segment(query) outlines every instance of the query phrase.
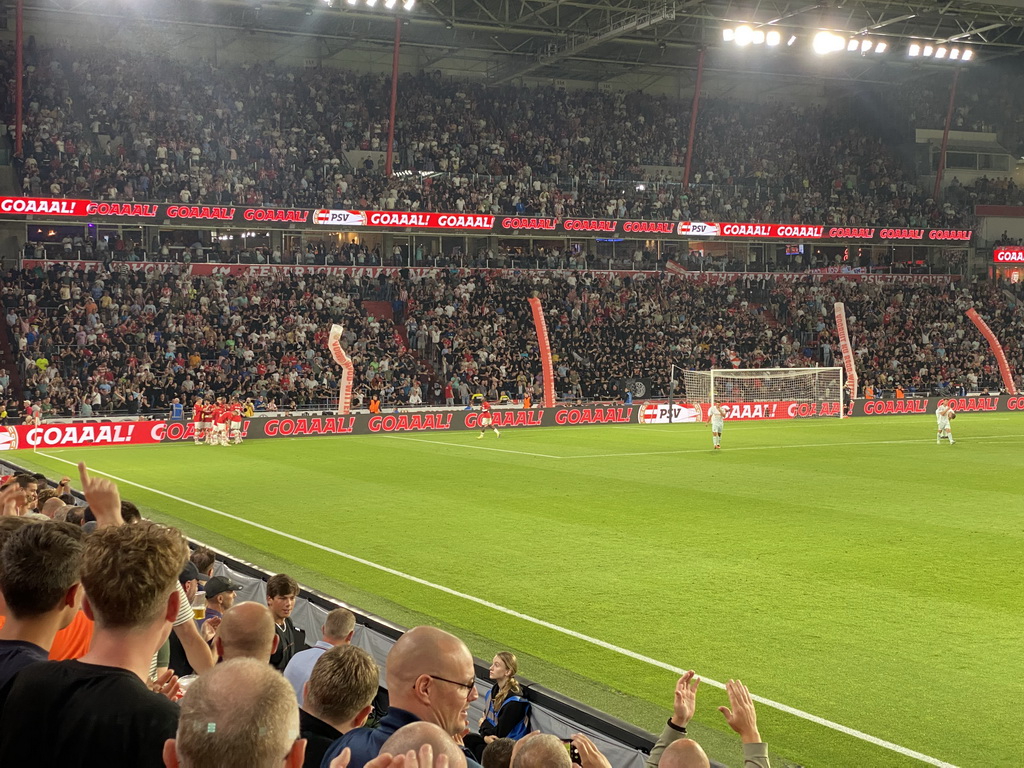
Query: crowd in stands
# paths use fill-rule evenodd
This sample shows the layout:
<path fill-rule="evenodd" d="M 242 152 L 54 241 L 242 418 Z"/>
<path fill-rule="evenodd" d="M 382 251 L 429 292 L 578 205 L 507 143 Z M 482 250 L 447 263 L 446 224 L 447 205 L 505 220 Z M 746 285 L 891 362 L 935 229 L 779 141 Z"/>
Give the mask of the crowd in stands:
<path fill-rule="evenodd" d="M 355 363 L 356 408 L 375 400 L 385 408 L 442 404 L 467 406 L 477 393 L 494 401 L 539 401 L 543 388 L 535 330 L 527 299 L 538 295 L 545 309 L 555 365 L 557 396 L 566 400 L 618 398 L 632 379 L 648 379 L 655 392 L 666 389 L 671 364 L 683 369 L 793 367 L 840 364 L 832 306 L 845 301 L 860 379 L 880 392 L 943 393 L 1000 389 L 1000 377 L 987 345 L 962 313 L 974 305 L 999 336 L 1016 376 L 1024 372 L 1024 310 L 1019 297 L 998 284 L 907 284 L 808 279 L 795 282 L 751 274 L 690 280 L 667 274 L 631 277 L 601 272 L 533 272 L 436 270 L 404 275 L 397 271 L 374 278 L 319 274 L 251 278 L 105 270 L 83 273 L 55 263 L 51 268 L 9 272 L 0 288 L 6 326 L 17 359 L 15 375 L 0 370 L 0 386 L 9 401 L 39 401 L 43 417 L 117 413 L 165 415 L 176 397 L 188 407 L 200 395 L 253 400 L 257 411 L 331 406 L 338 396 L 338 369 L 326 352 L 325 335 L 334 322 L 344 326 L 343 344 Z"/>
<path fill-rule="evenodd" d="M 21 172 L 25 194 L 118 200 L 363 209 L 429 210 L 679 220 L 764 221 L 879 226 L 968 226 L 972 215 L 965 190 L 937 202 L 916 182 L 875 125 L 858 107 L 749 103 L 709 97 L 702 100 L 690 190 L 668 177 L 684 163 L 689 106 L 678 100 L 635 93 L 530 88 L 450 81 L 434 73 L 402 76 L 392 178 L 381 172 L 387 140 L 389 78 L 331 69 L 286 69 L 269 64 L 218 67 L 192 60 L 184 63 L 148 52 L 55 50 L 29 45 L 25 103 L 26 142 Z M 975 193 L 988 201 L 1013 194 L 989 184 Z M 894 122 L 908 118 L 906 108 L 890 106 Z M 14 54 L 9 46 L 2 51 L 8 72 Z"/>
<path fill-rule="evenodd" d="M 91 477 L 84 464 L 78 465 L 85 508 L 78 505 L 68 478 L 40 493 L 46 477 L 19 473 L 0 486 L 0 587 L 4 608 L 0 623 L 0 764 L 84 767 L 100 763 L 140 768 L 465 768 L 611 768 L 611 763 L 587 734 L 574 734 L 569 741 L 532 729 L 529 704 L 516 677 L 516 656 L 505 651 L 494 657 L 482 720 L 470 723 L 470 705 L 479 697 L 474 661 L 468 646 L 453 634 L 431 626 L 419 626 L 402 633 L 388 653 L 383 674 L 369 652 L 352 644 L 356 618 L 344 607 L 328 612 L 318 641 L 311 646 L 291 618 L 300 587 L 288 574 L 276 574 L 265 583 L 265 601 L 234 601 L 241 586 L 215 573 L 215 555 L 201 546 L 191 550 L 182 531 L 143 519 L 111 479 Z M 650 754 L 645 768 L 709 768 L 707 755 L 685 730 L 695 714 L 700 679 L 690 670 L 676 682 L 671 715 Z M 768 768 L 769 762 L 749 690 L 737 680 L 727 684 L 729 707 L 718 707 L 729 727 L 741 737 L 745 766 Z M 382 709 L 373 727 L 366 725 L 379 701 Z M 200 619 L 193 606 L 206 604 Z"/>

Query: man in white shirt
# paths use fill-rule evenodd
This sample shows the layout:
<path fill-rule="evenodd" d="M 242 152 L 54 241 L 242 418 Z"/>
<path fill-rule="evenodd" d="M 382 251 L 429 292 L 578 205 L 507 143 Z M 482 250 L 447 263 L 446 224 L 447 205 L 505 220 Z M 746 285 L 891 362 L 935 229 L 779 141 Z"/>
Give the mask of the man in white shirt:
<path fill-rule="evenodd" d="M 936 443 L 940 444 L 943 437 L 946 437 L 951 445 L 955 443 L 952 436 L 951 430 L 950 421 L 955 418 L 955 413 L 949 401 L 944 400 L 940 400 L 936 410 L 937 428 L 937 436 Z"/>
<path fill-rule="evenodd" d="M 711 425 L 713 440 L 713 446 L 714 450 L 719 450 L 721 446 L 721 436 L 723 429 L 724 421 L 726 417 L 726 412 L 723 406 L 719 404 L 712 404 L 708 410 L 708 414 Z"/>

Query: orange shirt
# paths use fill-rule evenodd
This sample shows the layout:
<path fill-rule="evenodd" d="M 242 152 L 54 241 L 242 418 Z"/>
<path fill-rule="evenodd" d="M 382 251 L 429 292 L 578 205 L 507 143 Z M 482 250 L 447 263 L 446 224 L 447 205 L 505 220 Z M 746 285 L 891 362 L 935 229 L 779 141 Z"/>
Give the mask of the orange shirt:
<path fill-rule="evenodd" d="M 55 661 L 74 659 L 80 658 L 88 652 L 93 634 L 94 623 L 86 617 L 83 611 L 79 611 L 69 625 L 57 633 L 49 654 L 49 659 Z M 5 617 L 0 614 L 0 628 L 4 627 Z"/>

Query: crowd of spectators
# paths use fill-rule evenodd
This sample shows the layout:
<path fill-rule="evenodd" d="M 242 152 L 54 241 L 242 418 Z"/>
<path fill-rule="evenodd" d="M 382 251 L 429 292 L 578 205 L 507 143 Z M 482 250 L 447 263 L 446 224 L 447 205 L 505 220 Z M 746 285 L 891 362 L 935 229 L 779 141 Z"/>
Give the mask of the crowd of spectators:
<path fill-rule="evenodd" d="M 254 400 L 257 410 L 329 407 L 338 397 L 338 369 L 326 353 L 325 334 L 334 322 L 344 326 L 343 344 L 355 363 L 355 406 L 364 408 L 374 397 L 385 407 L 468 404 L 476 393 L 499 401 L 539 400 L 543 389 L 536 335 L 527 299 L 540 296 L 547 314 L 559 398 L 569 400 L 618 398 L 631 380 L 647 379 L 655 392 L 666 389 L 671 365 L 683 369 L 793 367 L 840 364 L 831 307 L 845 301 L 859 376 L 881 391 L 946 392 L 1000 388 L 998 371 L 983 339 L 964 318 L 965 309 L 976 306 L 1001 339 L 1017 376 L 1024 370 L 1024 310 L 1018 296 L 998 285 L 880 283 L 809 276 L 797 282 L 752 274 L 706 274 L 703 279 L 593 272 L 478 270 L 391 271 L 372 279 L 326 273 L 252 278 L 105 270 L 83 273 L 58 265 L 8 273 L 2 287 L 6 324 L 13 342 L 23 390 L 17 392 L 8 372 L 0 372 L 0 384 L 7 399 L 40 401 L 43 416 L 89 416 L 113 412 L 166 414 L 175 397 L 187 404 L 202 395 Z"/>
<path fill-rule="evenodd" d="M 962 194 L 939 202 L 918 184 L 876 126 L 856 105 L 802 106 L 782 103 L 749 103 L 709 97 L 702 101 L 690 189 L 672 180 L 685 159 L 688 104 L 649 94 L 500 86 L 446 80 L 437 74 L 402 75 L 394 157 L 396 176 L 385 177 L 382 166 L 387 139 L 388 77 L 328 69 L 287 69 L 268 64 L 221 67 L 122 50 L 102 52 L 31 47 L 27 50 L 26 139 L 22 171 L 24 193 L 101 199 L 364 209 L 431 210 L 677 220 L 769 221 L 878 226 L 968 226 L 973 215 Z M 999 198 L 1002 190 L 995 185 L 978 193 L 986 199 Z M 891 105 L 893 121 L 903 122 L 908 111 Z M 9 72 L 13 50 L 2 51 Z"/>
<path fill-rule="evenodd" d="M 275 574 L 265 583 L 265 601 L 234 602 L 241 585 L 215 573 L 215 555 L 203 547 L 190 548 L 182 531 L 143 519 L 111 479 L 91 477 L 84 464 L 78 465 L 85 507 L 79 506 L 67 477 L 56 488 L 39 491 L 45 476 L 21 474 L 8 478 L 0 489 L 0 587 L 5 611 L 0 619 L 0 761 L 5 765 L 59 765 L 82 768 L 101 762 L 143 768 L 494 768 L 611 768 L 611 764 L 590 737 L 579 732 L 569 739 L 574 759 L 561 738 L 531 728 L 530 705 L 516 679 L 513 653 L 495 656 L 483 719 L 470 723 L 470 705 L 479 697 L 473 656 L 461 638 L 433 626 L 417 626 L 401 635 L 388 652 L 383 674 L 369 652 L 352 644 L 356 618 L 344 607 L 327 613 L 320 639 L 312 647 L 291 619 L 300 587 L 288 574 Z M 709 758 L 685 730 L 696 712 L 699 679 L 691 670 L 676 682 L 671 715 L 646 762 L 646 768 L 709 768 Z M 740 681 L 728 681 L 729 707 L 718 707 L 728 726 L 740 736 L 746 766 L 769 767 L 750 692 Z M 366 723 L 380 706 L 373 728 Z M 202 619 L 193 607 L 205 603 Z M 185 653 L 174 655 L 175 640 Z"/>

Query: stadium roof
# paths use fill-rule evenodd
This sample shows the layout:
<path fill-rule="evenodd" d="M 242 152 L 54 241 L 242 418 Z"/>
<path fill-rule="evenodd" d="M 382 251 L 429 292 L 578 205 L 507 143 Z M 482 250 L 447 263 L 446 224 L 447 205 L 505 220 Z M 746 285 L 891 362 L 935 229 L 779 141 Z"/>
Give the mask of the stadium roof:
<path fill-rule="evenodd" d="M 699 49 L 707 49 L 706 66 L 713 71 L 768 72 L 784 76 L 812 76 L 845 80 L 899 80 L 903 65 L 949 67 L 950 63 L 908 58 L 909 42 L 973 46 L 978 61 L 1019 55 L 1024 48 L 1024 0 L 939 0 L 821 0 L 471 0 L 418 0 L 406 11 L 401 0 L 331 0 L 69 0 L 26 0 L 27 12 L 109 14 L 113 20 L 140 16 L 157 21 L 317 36 L 330 51 L 391 47 L 396 16 L 402 19 L 403 47 L 421 49 L 421 68 L 427 69 L 446 59 L 472 60 L 491 82 L 499 83 L 521 77 L 607 80 L 627 73 L 655 78 L 695 68 Z M 886 55 L 816 56 L 811 50 L 811 38 L 820 30 L 887 41 Z M 723 28 L 744 24 L 778 31 L 785 42 L 777 47 L 749 46 L 744 49 L 723 41 Z"/>

